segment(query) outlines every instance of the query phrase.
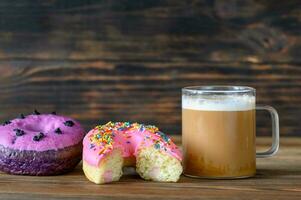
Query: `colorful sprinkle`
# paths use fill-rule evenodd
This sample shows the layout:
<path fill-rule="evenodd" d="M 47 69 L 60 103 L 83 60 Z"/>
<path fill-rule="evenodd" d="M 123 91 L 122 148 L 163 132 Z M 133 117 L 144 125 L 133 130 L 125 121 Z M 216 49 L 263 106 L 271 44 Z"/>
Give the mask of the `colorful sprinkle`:
<path fill-rule="evenodd" d="M 131 144 L 132 133 L 137 133 L 137 130 L 141 134 L 143 134 L 143 139 L 142 143 L 149 142 L 153 142 L 154 148 L 158 149 L 162 149 L 164 151 L 172 151 L 164 146 L 169 145 L 171 141 L 169 137 L 162 132 L 155 126 L 151 125 L 147 125 L 135 123 L 125 122 L 109 122 L 104 125 L 99 125 L 94 128 L 94 132 L 88 137 L 91 143 L 90 149 L 95 149 L 94 146 L 101 147 L 97 149 L 99 150 L 98 155 L 102 155 L 108 152 L 113 148 L 114 137 L 118 134 L 123 134 L 126 140 L 125 143 L 127 144 Z M 121 133 L 117 131 L 122 131 Z M 121 146 L 120 142 L 118 142 Z"/>
<path fill-rule="evenodd" d="M 143 125 L 142 124 L 139 130 L 141 132 L 143 132 L 145 130 Z"/>
<path fill-rule="evenodd" d="M 160 149 L 160 144 L 159 143 L 155 143 L 154 146 L 156 149 Z"/>
<path fill-rule="evenodd" d="M 157 133 L 161 138 L 162 136 L 162 138 L 165 142 L 169 142 L 170 139 L 167 135 L 160 131 L 158 131 Z"/>
<path fill-rule="evenodd" d="M 105 149 L 106 148 L 104 148 L 100 150 L 98 154 L 100 155 L 104 153 Z"/>

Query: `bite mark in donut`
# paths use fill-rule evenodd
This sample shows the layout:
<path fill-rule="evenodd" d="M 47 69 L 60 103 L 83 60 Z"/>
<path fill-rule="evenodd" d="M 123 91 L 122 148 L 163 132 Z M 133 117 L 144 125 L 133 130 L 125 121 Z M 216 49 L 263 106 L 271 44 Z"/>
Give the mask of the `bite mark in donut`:
<path fill-rule="evenodd" d="M 98 184 L 119 180 L 122 174 L 122 166 L 129 166 L 136 167 L 136 170 L 141 177 L 147 180 L 166 182 L 174 182 L 178 180 L 182 170 L 181 162 L 182 158 L 181 152 L 176 145 L 172 142 L 170 138 L 154 126 L 135 123 L 123 122 L 110 122 L 104 125 L 97 126 L 88 133 L 85 137 L 83 143 L 84 148 L 83 153 L 83 169 L 87 178 L 91 181 Z M 107 174 L 108 170 L 111 172 L 112 178 L 108 179 Z"/>

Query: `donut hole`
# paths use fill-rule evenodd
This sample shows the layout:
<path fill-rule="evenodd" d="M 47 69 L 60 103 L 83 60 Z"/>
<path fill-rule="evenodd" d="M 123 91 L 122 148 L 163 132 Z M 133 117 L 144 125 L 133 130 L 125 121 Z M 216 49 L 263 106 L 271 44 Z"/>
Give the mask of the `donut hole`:
<path fill-rule="evenodd" d="M 35 118 L 31 117 L 30 119 L 17 121 L 16 127 L 26 132 L 32 132 L 36 133 L 40 132 L 45 133 L 53 132 L 56 128 L 60 127 L 60 122 L 54 120 L 53 122 L 51 119 L 52 118 L 47 118 L 37 117 Z"/>
<path fill-rule="evenodd" d="M 26 132 L 33 132 L 37 133 L 41 132 L 45 134 L 46 133 L 53 131 L 54 131 L 54 126 L 50 124 L 46 125 L 44 124 L 46 123 L 38 123 L 34 124 L 19 124 L 18 128 Z"/>
<path fill-rule="evenodd" d="M 38 132 L 44 132 L 44 128 L 39 126 L 39 125 L 26 124 L 26 125 L 21 128 L 25 131 Z"/>

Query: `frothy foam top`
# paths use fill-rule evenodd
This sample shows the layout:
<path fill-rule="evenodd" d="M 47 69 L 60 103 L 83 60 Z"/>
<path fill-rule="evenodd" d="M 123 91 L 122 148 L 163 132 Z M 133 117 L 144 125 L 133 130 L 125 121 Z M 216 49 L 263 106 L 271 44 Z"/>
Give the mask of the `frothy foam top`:
<path fill-rule="evenodd" d="M 240 111 L 251 110 L 255 108 L 255 97 L 253 96 L 248 95 L 238 96 L 232 95 L 229 95 L 225 96 L 221 96 L 215 97 L 211 96 L 207 98 L 202 98 L 198 96 L 183 96 L 182 99 L 182 108 L 194 110 L 215 111 Z"/>

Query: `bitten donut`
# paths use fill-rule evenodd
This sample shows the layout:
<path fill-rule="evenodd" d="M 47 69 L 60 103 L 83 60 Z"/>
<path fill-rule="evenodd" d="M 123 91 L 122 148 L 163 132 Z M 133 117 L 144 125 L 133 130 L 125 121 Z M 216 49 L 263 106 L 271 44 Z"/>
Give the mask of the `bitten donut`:
<path fill-rule="evenodd" d="M 50 114 L 41 114 L 35 110 L 35 113 L 31 115 L 25 116 L 23 114 L 18 118 L 10 121 L 6 121 L 0 128 L 0 170 L 7 173 L 25 175 L 54 175 L 64 173 L 74 168 L 78 164 L 81 159 L 82 151 L 82 140 L 84 136 L 84 131 L 80 124 L 71 118 L 63 116 L 59 116 L 54 113 Z"/>
<path fill-rule="evenodd" d="M 136 167 L 136 170 L 139 175 L 146 180 L 150 180 L 164 182 L 177 182 L 182 172 L 182 167 L 181 163 L 182 157 L 181 152 L 168 136 L 158 130 L 158 128 L 154 126 L 135 123 L 123 122 L 110 122 L 106 124 L 97 126 L 86 135 L 83 141 L 83 170 L 87 178 L 91 181 L 97 184 L 106 183 L 119 180 L 122 175 L 122 166 L 131 166 Z"/>

